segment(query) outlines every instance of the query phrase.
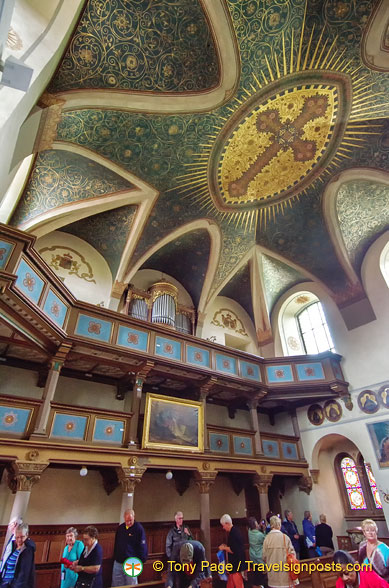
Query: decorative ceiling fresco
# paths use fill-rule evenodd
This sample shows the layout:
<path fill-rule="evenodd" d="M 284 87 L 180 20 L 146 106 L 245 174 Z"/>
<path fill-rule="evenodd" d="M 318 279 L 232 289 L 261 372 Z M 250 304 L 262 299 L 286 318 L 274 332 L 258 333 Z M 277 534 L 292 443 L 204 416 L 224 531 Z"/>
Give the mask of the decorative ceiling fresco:
<path fill-rule="evenodd" d="M 127 241 L 135 216 L 137 210 L 136 206 L 127 205 L 116 209 L 103 212 L 75 222 L 61 228 L 63 232 L 72 234 L 86 241 L 104 256 L 109 266 L 114 277 L 118 269 L 122 253 Z"/>
<path fill-rule="evenodd" d="M 55 77 L 47 90 L 52 93 L 82 89 L 100 89 L 139 90 L 157 92 L 194 92 L 209 89 L 217 85 L 220 76 L 219 65 L 210 27 L 199 2 L 192 0 L 91 0 L 86 3 L 84 11 Z"/>
<path fill-rule="evenodd" d="M 150 257 L 147 260 L 140 269 L 153 269 L 172 276 L 183 285 L 190 295 L 197 309 L 208 265 L 210 251 L 210 238 L 207 230 L 199 229 L 185 234 L 172 241 L 160 249 Z"/>
<path fill-rule="evenodd" d="M 254 315 L 251 294 L 250 266 L 248 263 L 238 270 L 225 287 L 220 291 L 219 295 L 228 297 L 233 299 L 241 305 L 246 311 L 254 323 Z"/>
<path fill-rule="evenodd" d="M 383 213 L 377 222 L 377 210 L 387 202 L 387 193 L 360 178 L 365 200 L 355 207 L 352 194 L 339 196 L 339 221 L 350 259 L 342 259 L 324 214 L 323 193 L 333 179 L 346 170 L 372 169 L 387 172 L 389 163 L 389 131 L 388 72 L 371 70 L 362 60 L 364 35 L 382 0 L 211 0 L 225 10 L 236 44 L 224 35 L 217 38 L 209 9 L 210 0 L 88 0 L 68 48 L 48 88 L 54 100 L 60 97 L 64 104 L 53 142 L 71 149 L 76 145 L 109 160 L 128 173 L 159 191 L 156 203 L 136 237 L 124 275 L 129 276 L 151 247 L 188 223 L 205 219 L 220 234 L 220 253 L 216 259 L 209 255 L 209 239 L 205 231 L 178 238 L 181 246 L 166 245 L 141 266 L 166 271 L 183 284 L 197 302 L 225 291 L 249 311 L 251 295 L 242 299 L 240 278 L 230 279 L 257 243 L 284 260 L 285 264 L 266 256 L 263 266 L 267 300 L 270 309 L 282 291 L 305 278 L 288 266 L 289 262 L 307 270 L 312 277 L 326 284 L 337 304 L 346 305 L 365 296 L 361 283 L 350 282 L 347 271 L 349 260 L 358 267 L 364 251 L 389 222 Z M 70 190 L 65 172 L 67 152 L 50 151 L 40 154 L 13 221 L 17 224 L 37 213 L 35 209 L 59 207 L 61 188 Z M 229 41 L 239 53 L 240 67 L 235 83 L 225 92 L 224 102 L 201 112 L 193 106 L 195 97 L 217 86 L 225 75 L 217 52 Z M 93 228 L 95 247 L 101 250 L 113 218 L 97 216 Z M 57 188 L 44 178 L 48 157 L 59 157 Z M 119 109 L 110 105 L 108 89 L 123 92 Z M 148 94 L 150 111 L 140 107 L 140 93 Z M 186 96 L 185 108 L 177 109 L 176 95 Z M 214 263 L 212 279 L 204 280 L 209 261 Z M 86 179 L 84 158 L 79 158 L 80 177 Z M 116 246 L 110 262 L 113 272 L 118 254 Z M 108 184 L 114 182 L 105 169 L 103 176 Z M 360 227 L 362 206 L 364 227 Z M 207 282 L 207 293 L 200 291 Z M 68 96 L 77 97 L 67 104 Z"/>
<path fill-rule="evenodd" d="M 270 314 L 277 299 L 286 291 L 294 285 L 303 282 L 310 281 L 298 271 L 276 259 L 262 253 L 262 265 L 265 294 L 267 304 Z"/>
<path fill-rule="evenodd" d="M 389 185 L 365 180 L 355 180 L 342 185 L 337 193 L 336 206 L 340 229 L 351 263 L 359 274 L 364 255 L 376 237 L 386 230 L 389 225 Z"/>
<path fill-rule="evenodd" d="M 10 224 L 22 228 L 24 223 L 47 212 L 58 208 L 67 204 L 114 193 L 123 190 L 129 190 L 134 187 L 130 183 L 101 165 L 96 163 L 85 157 L 67 151 L 53 150 L 48 150 L 39 153 L 27 186 L 13 215 Z"/>

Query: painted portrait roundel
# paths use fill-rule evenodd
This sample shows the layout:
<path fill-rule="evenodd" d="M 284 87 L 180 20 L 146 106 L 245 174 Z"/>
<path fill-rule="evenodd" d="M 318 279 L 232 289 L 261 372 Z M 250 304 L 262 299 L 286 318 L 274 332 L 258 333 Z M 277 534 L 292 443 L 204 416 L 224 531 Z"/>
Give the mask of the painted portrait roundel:
<path fill-rule="evenodd" d="M 212 163 L 210 181 L 214 202 L 218 209 L 230 212 L 275 204 L 287 199 L 306 188 L 323 170 L 341 142 L 349 114 L 351 90 L 349 77 L 339 73 L 326 72 L 324 85 L 322 71 L 319 79 L 318 72 L 309 71 L 291 75 L 266 87 L 266 91 L 257 93 L 244 103 L 231 118 L 217 138 L 211 157 Z"/>

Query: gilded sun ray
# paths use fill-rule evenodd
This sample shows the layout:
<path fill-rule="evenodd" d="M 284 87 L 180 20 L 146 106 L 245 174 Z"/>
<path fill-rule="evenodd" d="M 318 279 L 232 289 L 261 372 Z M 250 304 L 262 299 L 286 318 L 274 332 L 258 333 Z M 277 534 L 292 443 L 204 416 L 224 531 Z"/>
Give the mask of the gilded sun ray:
<path fill-rule="evenodd" d="M 368 135 L 380 133 L 367 121 L 373 117 L 378 118 L 388 112 L 380 100 L 382 92 L 371 93 L 372 85 L 367 75 L 358 76 L 361 67 L 345 57 L 345 51 L 337 49 L 337 37 L 329 42 L 322 30 L 317 42 L 314 41 L 314 28 L 307 34 L 304 18 L 299 40 L 295 30 L 291 32 L 288 49 L 283 34 L 280 56 L 273 52 L 265 57 L 265 65 L 262 70 L 253 73 L 252 79 L 222 111 L 208 135 L 209 141 L 202 144 L 203 150 L 200 156 L 187 166 L 187 173 L 177 178 L 178 184 L 175 189 L 220 219 L 226 219 L 246 232 L 270 222 L 279 214 L 284 214 L 284 205 L 293 206 L 312 184 L 327 181 L 328 173 L 341 165 L 343 160 L 351 159 L 350 154 L 364 145 Z M 227 110 L 232 116 L 224 116 Z M 326 73 L 323 83 L 323 69 Z"/>

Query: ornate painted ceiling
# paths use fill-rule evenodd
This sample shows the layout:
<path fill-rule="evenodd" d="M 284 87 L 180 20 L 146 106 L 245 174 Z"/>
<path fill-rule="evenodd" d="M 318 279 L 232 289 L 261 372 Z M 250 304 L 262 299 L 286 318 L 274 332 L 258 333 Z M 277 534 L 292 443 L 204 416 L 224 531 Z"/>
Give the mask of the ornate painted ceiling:
<path fill-rule="evenodd" d="M 374 68 L 375 57 L 366 50 L 372 38 L 382 35 L 379 51 L 386 52 L 385 35 L 389 23 L 374 18 L 385 0 L 154 0 L 87 0 L 77 27 L 40 104 L 47 109 L 46 125 L 41 130 L 44 148 L 39 154 L 11 223 L 31 231 L 55 210 L 56 228 L 89 241 L 108 261 L 114 280 L 127 283 L 141 266 L 169 273 L 186 287 L 201 312 L 217 293 L 236 299 L 252 317 L 257 300 L 250 295 L 249 286 L 258 278 L 269 312 L 286 288 L 305 280 L 316 280 L 325 284 L 338 304 L 346 305 L 364 296 L 360 275 L 361 260 L 371 242 L 388 227 L 389 101 L 389 66 Z M 65 208 L 99 196 L 111 202 L 108 213 L 90 205 L 88 218 L 69 223 Z M 154 205 L 143 212 L 141 230 L 131 231 L 135 212 L 148 185 L 155 191 Z M 263 254 L 262 280 L 247 265 L 255 250 Z M 113 200 L 114 195 L 139 190 L 138 201 Z M 131 257 L 122 258 L 122 253 L 129 250 L 127 240 L 131 240 Z M 109 241 L 114 231 L 116 242 Z"/>

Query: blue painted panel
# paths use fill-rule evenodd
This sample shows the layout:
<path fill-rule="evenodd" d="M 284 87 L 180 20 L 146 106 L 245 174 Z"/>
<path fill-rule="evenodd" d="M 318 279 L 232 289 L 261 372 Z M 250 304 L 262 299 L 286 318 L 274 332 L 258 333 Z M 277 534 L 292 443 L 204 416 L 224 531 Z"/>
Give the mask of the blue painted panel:
<path fill-rule="evenodd" d="M 186 349 L 187 359 L 187 363 L 188 363 L 205 367 L 210 367 L 210 355 L 209 351 L 195 346 L 187 345 Z"/>
<path fill-rule="evenodd" d="M 251 437 L 233 435 L 233 445 L 235 454 L 248 455 L 253 455 L 252 441 Z"/>
<path fill-rule="evenodd" d="M 325 379 L 323 368 L 321 362 L 311 362 L 313 363 L 296 364 L 298 378 L 300 381 L 315 380 Z"/>
<path fill-rule="evenodd" d="M 32 410 L 28 409 L 16 408 L 12 406 L 0 406 L 0 432 L 2 433 L 15 435 L 22 436 L 26 429 L 29 419 Z"/>
<path fill-rule="evenodd" d="M 50 289 L 44 305 L 43 310 L 53 321 L 61 327 L 63 327 L 68 307 L 64 304 L 56 294 Z"/>
<path fill-rule="evenodd" d="M 58 437 L 79 440 L 83 440 L 85 436 L 85 432 L 87 423 L 87 417 L 68 414 L 55 414 L 51 435 L 51 437 Z"/>
<path fill-rule="evenodd" d="M 112 322 L 102 320 L 98 318 L 91 316 L 80 314 L 78 318 L 75 334 L 94 339 L 106 342 L 109 342 L 112 328 Z"/>
<path fill-rule="evenodd" d="M 118 332 L 117 344 L 121 346 L 146 352 L 148 347 L 148 333 L 146 332 L 131 328 L 126 327 L 121 325 Z"/>
<path fill-rule="evenodd" d="M 95 428 L 93 437 L 93 441 L 106 442 L 111 443 L 122 444 L 123 440 L 125 425 L 124 421 L 109 420 L 102 418 L 96 418 L 95 424 Z"/>
<path fill-rule="evenodd" d="M 262 446 L 264 454 L 267 457 L 273 457 L 278 458 L 280 457 L 278 444 L 276 441 L 266 440 L 262 440 Z"/>
<path fill-rule="evenodd" d="M 241 376 L 245 378 L 251 379 L 257 381 L 261 381 L 261 378 L 260 369 L 258 365 L 248 362 L 240 360 L 240 362 Z"/>
<path fill-rule="evenodd" d="M 218 353 L 215 354 L 216 360 L 216 368 L 218 371 L 234 375 L 238 374 L 237 373 L 237 363 L 235 358 Z"/>
<path fill-rule="evenodd" d="M 225 434 L 211 433 L 209 434 L 210 450 L 213 451 L 223 453 L 229 453 L 229 436 Z"/>
<path fill-rule="evenodd" d="M 5 268 L 12 251 L 14 246 L 15 245 L 6 241 L 0 240 L 0 270 L 4 269 Z"/>
<path fill-rule="evenodd" d="M 267 374 L 267 378 L 269 383 L 293 382 L 293 378 L 292 369 L 290 364 L 284 364 L 286 365 L 270 366 L 266 366 Z"/>
<path fill-rule="evenodd" d="M 287 459 L 297 460 L 298 458 L 297 448 L 295 443 L 285 442 L 281 442 L 282 449 L 282 453 L 284 458 Z"/>
<path fill-rule="evenodd" d="M 181 343 L 177 341 L 159 336 L 157 336 L 155 342 L 155 354 L 166 358 L 170 359 L 181 360 Z"/>
<path fill-rule="evenodd" d="M 32 268 L 28 265 L 24 259 L 21 259 L 16 270 L 17 278 L 15 285 L 24 294 L 33 302 L 37 305 L 44 286 L 44 282 Z"/>

